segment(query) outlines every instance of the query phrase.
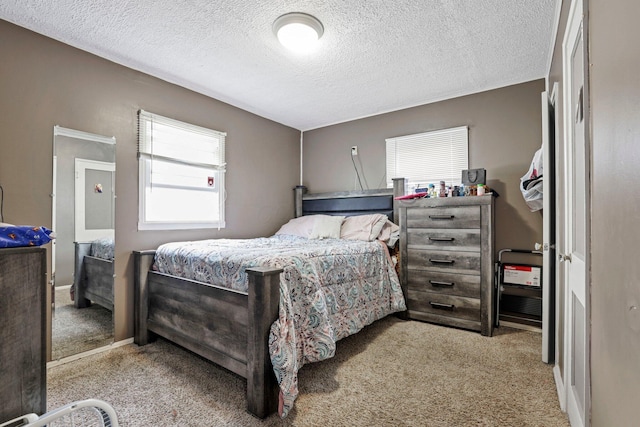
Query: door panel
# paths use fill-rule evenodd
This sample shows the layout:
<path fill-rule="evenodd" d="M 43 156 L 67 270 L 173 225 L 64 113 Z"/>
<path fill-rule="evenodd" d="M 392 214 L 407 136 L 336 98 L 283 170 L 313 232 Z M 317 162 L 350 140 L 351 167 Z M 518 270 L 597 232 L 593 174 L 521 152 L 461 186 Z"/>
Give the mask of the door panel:
<path fill-rule="evenodd" d="M 113 217 L 112 213 L 114 208 L 113 203 L 113 198 L 109 196 L 113 193 L 112 183 L 113 179 L 111 170 L 99 170 L 87 168 L 85 171 L 85 183 L 84 187 L 85 195 L 84 199 L 85 221 L 85 227 L 89 230 L 103 230 L 114 229 Z"/>
<path fill-rule="evenodd" d="M 589 383 L 588 360 L 589 310 L 587 294 L 588 236 L 588 191 L 589 185 L 588 156 L 588 146 L 586 138 L 586 122 L 585 79 L 584 68 L 585 64 L 582 19 L 582 1 L 574 0 L 571 7 L 567 30 L 563 44 L 564 81 L 565 131 L 565 193 L 568 199 L 565 204 L 564 251 L 560 256 L 565 263 L 566 304 L 565 309 L 566 326 L 565 333 L 566 341 L 564 383 L 566 394 L 566 409 L 573 426 L 583 426 L 588 424 L 589 405 L 588 401 Z"/>
<path fill-rule="evenodd" d="M 75 242 L 86 242 L 105 237 L 114 237 L 115 193 L 114 189 L 115 163 L 104 162 L 76 158 L 75 166 Z"/>

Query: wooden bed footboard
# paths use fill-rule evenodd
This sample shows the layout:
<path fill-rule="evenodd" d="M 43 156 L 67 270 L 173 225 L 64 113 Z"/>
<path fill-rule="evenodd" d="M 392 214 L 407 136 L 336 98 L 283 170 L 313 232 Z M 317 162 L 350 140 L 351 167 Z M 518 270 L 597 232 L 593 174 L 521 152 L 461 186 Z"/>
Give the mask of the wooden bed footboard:
<path fill-rule="evenodd" d="M 134 313 L 134 341 L 139 345 L 145 345 L 157 334 L 247 379 L 247 410 L 261 419 L 276 411 L 278 402 L 278 387 L 271 365 L 268 346 L 270 326 L 278 317 L 280 293 L 279 276 L 281 269 L 259 267 L 246 270 L 249 276 L 249 287 L 246 293 L 151 271 L 155 251 L 134 251 L 134 278 L 135 290 Z"/>
<path fill-rule="evenodd" d="M 79 242 L 75 242 L 75 249 L 74 272 L 74 286 L 75 290 L 74 305 L 77 308 L 82 308 L 90 306 L 92 302 L 113 311 L 113 290 L 114 270 L 113 261 L 90 256 L 91 243 Z"/>

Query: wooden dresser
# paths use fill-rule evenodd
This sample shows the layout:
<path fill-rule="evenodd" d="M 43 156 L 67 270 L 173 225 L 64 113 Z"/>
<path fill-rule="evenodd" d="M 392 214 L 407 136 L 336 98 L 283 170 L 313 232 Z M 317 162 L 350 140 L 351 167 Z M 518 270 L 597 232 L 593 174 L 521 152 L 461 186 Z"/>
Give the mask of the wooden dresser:
<path fill-rule="evenodd" d="M 490 195 L 458 197 L 417 199 L 399 201 L 398 208 L 400 231 L 400 277 L 404 293 L 407 298 L 408 318 L 478 331 L 487 336 L 492 336 L 495 316 L 494 296 L 494 197 Z"/>
<path fill-rule="evenodd" d="M 44 247 L 34 248 L 0 248 L 0 423 L 30 413 L 43 414 L 46 410 L 46 255 Z"/>

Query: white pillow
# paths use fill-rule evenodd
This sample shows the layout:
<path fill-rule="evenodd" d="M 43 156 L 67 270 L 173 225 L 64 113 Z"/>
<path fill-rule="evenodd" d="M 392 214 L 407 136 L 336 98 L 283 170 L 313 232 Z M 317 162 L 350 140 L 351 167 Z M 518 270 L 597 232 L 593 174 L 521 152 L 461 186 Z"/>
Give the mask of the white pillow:
<path fill-rule="evenodd" d="M 383 214 L 365 214 L 367 215 L 347 216 L 342 224 L 340 238 L 344 239 L 370 241 L 377 239 L 385 223 L 389 218 Z"/>
<path fill-rule="evenodd" d="M 341 224 L 346 217 L 343 216 L 319 215 L 315 215 L 315 222 L 309 239 L 320 239 L 327 238 L 340 239 Z"/>
<path fill-rule="evenodd" d="M 378 237 L 377 236 L 378 240 L 385 242 L 388 246 L 393 247 L 398 240 L 400 232 L 399 231 L 400 227 L 396 224 L 391 221 L 387 220 L 384 224 Z"/>
<path fill-rule="evenodd" d="M 274 234 L 278 235 L 293 235 L 302 237 L 309 238 L 313 230 L 316 215 L 311 215 L 291 219 L 285 224 L 281 226 L 279 230 Z"/>

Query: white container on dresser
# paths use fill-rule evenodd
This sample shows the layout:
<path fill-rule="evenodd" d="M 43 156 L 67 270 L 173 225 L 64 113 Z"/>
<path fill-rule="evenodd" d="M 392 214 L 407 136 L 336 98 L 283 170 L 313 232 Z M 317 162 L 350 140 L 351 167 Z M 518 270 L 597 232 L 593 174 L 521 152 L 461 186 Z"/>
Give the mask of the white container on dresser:
<path fill-rule="evenodd" d="M 474 196 L 402 200 L 398 202 L 398 209 L 400 229 L 400 277 L 403 290 L 407 300 L 407 318 L 478 331 L 485 336 L 492 336 L 495 315 L 494 294 L 494 196 L 490 194 L 482 196 Z"/>

